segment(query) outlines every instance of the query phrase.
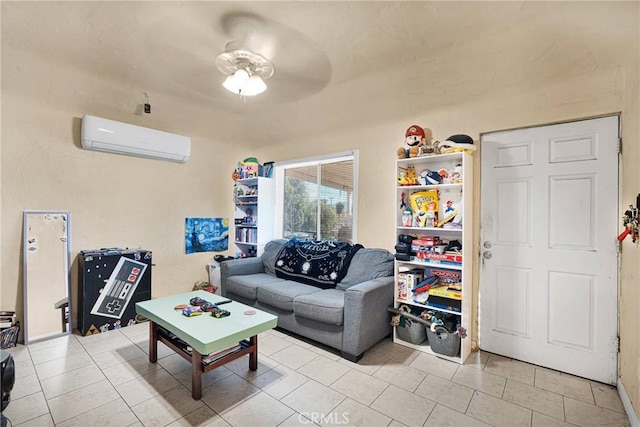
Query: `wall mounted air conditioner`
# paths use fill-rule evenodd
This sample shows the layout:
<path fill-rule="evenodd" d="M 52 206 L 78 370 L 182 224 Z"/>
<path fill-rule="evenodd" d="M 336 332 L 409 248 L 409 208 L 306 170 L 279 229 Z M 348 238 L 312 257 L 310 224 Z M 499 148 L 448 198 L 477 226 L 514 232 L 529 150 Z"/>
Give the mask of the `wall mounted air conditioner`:
<path fill-rule="evenodd" d="M 189 159 L 190 155 L 191 142 L 190 138 L 157 130 L 105 119 L 84 114 L 82 121 L 81 134 L 81 140 L 83 149 L 106 152 L 183 163 Z"/>

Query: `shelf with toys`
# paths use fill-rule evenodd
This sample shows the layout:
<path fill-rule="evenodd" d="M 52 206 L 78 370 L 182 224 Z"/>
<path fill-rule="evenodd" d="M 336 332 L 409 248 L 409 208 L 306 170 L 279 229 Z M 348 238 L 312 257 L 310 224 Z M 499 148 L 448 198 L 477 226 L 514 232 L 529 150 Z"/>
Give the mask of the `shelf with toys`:
<path fill-rule="evenodd" d="M 427 319 L 426 337 L 409 335 L 402 328 L 425 328 L 418 322 L 395 316 L 394 342 L 462 364 L 471 352 L 471 340 L 466 335 L 471 327 L 472 305 L 472 243 L 473 159 L 471 154 L 475 148 L 472 138 L 457 134 L 443 143 L 431 140 L 431 130 L 421 134 L 418 126 L 411 126 L 407 132 L 407 140 L 411 137 L 423 138 L 409 154 L 414 156 L 405 158 L 398 149 L 395 215 L 396 245 L 394 309 L 409 313 L 409 317 Z M 441 153 L 440 148 L 447 148 L 448 153 Z M 430 145 L 429 150 L 425 151 L 424 145 Z M 418 136 L 409 135 L 411 130 Z"/>
<path fill-rule="evenodd" d="M 270 172 L 271 162 L 262 166 L 252 157 L 239 163 L 238 167 L 232 176 L 234 180 L 234 216 L 235 234 L 234 243 L 237 250 L 236 257 L 253 257 L 261 255 L 267 242 L 273 238 L 273 208 L 275 201 L 275 186 Z M 268 171 L 268 176 L 261 176 Z"/>

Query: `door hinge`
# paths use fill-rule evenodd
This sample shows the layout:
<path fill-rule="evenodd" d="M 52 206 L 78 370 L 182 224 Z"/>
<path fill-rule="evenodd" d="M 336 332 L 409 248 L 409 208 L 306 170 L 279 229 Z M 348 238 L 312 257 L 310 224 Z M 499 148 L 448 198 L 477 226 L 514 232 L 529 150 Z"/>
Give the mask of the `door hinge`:
<path fill-rule="evenodd" d="M 616 344 L 617 353 L 620 353 L 620 339 L 619 334 L 617 337 L 616 335 L 616 339 L 615 346 Z"/>
<path fill-rule="evenodd" d="M 618 139 L 618 154 L 621 154 L 622 152 L 622 139 L 620 136 Z"/>

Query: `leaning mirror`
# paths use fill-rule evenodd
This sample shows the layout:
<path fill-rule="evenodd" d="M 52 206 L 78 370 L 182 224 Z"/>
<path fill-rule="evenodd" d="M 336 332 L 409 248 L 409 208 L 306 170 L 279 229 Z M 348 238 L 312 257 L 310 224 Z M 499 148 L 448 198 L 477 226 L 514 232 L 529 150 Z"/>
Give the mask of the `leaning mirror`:
<path fill-rule="evenodd" d="M 24 323 L 23 327 L 25 344 L 35 341 L 71 333 L 72 329 L 70 309 L 70 213 L 63 211 L 23 211 L 23 278 L 24 300 Z"/>

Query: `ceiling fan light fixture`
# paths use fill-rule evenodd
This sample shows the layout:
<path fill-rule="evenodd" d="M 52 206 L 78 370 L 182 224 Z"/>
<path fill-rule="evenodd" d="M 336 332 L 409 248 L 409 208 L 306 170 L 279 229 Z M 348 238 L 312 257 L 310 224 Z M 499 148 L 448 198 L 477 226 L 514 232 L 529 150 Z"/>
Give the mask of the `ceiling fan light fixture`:
<path fill-rule="evenodd" d="M 223 87 L 233 93 L 243 96 L 255 96 L 264 92 L 267 87 L 264 80 L 270 78 L 274 72 L 274 67 L 267 59 L 260 55 L 251 51 L 241 48 L 234 49 L 236 43 L 232 42 L 227 45 L 227 50 L 216 57 L 216 66 L 220 71 L 228 76 L 223 83 Z"/>
<path fill-rule="evenodd" d="M 267 86 L 261 77 L 257 74 L 253 74 L 248 80 L 242 89 L 241 94 L 248 96 L 255 96 L 260 94 L 264 92 L 267 88 Z"/>
<path fill-rule="evenodd" d="M 223 83 L 223 87 L 233 93 L 238 94 L 243 93 L 243 88 L 247 85 L 250 79 L 249 74 L 244 68 L 241 68 L 236 71 L 228 76 Z"/>

